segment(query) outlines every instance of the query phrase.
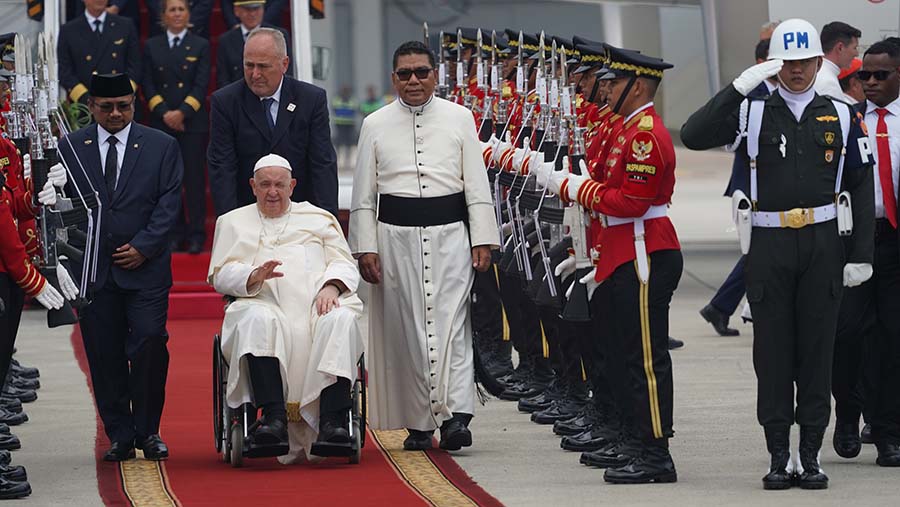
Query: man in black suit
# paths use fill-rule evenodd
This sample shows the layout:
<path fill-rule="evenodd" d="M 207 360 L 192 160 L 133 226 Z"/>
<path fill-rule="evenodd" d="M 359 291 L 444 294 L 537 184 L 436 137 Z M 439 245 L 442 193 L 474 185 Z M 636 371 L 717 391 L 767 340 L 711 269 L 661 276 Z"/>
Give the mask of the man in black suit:
<path fill-rule="evenodd" d="M 92 303 L 79 312 L 81 331 L 89 364 L 96 403 L 112 446 L 103 457 L 108 461 L 122 461 L 134 456 L 134 446 L 142 448 L 146 459 L 163 460 L 168 458 L 168 449 L 158 434 L 164 399 L 169 357 L 166 344 L 168 337 L 166 329 L 169 290 L 172 283 L 169 240 L 179 209 L 183 165 L 178 143 L 165 133 L 133 122 L 135 96 L 126 74 L 92 76 L 88 105 L 97 123 L 74 132 L 58 144 L 69 168 L 83 167 L 85 171 L 72 171 L 78 189 L 96 188 L 101 204 L 100 228 L 99 257 L 95 283 L 90 288 Z M 81 273 L 81 266 L 76 266 L 75 273 Z M 72 188 L 69 195 L 77 195 Z"/>
<path fill-rule="evenodd" d="M 273 153 L 288 159 L 298 182 L 292 196 L 293 201 L 306 201 L 337 215 L 337 172 L 335 151 L 331 141 L 326 93 L 323 89 L 285 75 L 289 63 L 283 34 L 276 29 L 261 27 L 251 32 L 244 49 L 244 79 L 215 92 L 211 98 L 210 142 L 207 153 L 211 192 L 217 216 L 256 201 L 247 183 L 252 176 L 254 163 L 265 154 Z"/>
<path fill-rule="evenodd" d="M 233 16 L 237 21 L 233 24 L 233 28 L 221 35 L 218 42 L 216 69 L 216 88 L 219 89 L 231 83 L 243 79 L 243 51 L 245 42 L 251 31 L 260 26 L 279 29 L 286 40 L 287 55 L 289 59 L 288 75 L 292 73 L 291 61 L 292 53 L 289 36 L 285 30 L 265 21 L 264 6 L 266 6 L 266 0 L 238 0 L 234 3 Z M 223 5 L 223 12 L 232 12 L 231 9 L 225 11 Z"/>
<path fill-rule="evenodd" d="M 84 0 L 84 15 L 73 19 L 60 28 L 57 49 L 60 85 L 64 87 L 72 101 L 86 103 L 88 96 L 87 86 L 93 74 L 129 74 L 134 91 L 140 79 L 140 57 L 137 34 L 134 24 L 129 20 L 106 11 L 108 0 Z"/>

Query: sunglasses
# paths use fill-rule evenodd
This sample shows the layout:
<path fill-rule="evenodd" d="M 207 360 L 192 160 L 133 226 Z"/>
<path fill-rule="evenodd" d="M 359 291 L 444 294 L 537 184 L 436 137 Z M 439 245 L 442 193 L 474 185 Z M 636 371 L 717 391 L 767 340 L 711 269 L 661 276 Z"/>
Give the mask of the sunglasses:
<path fill-rule="evenodd" d="M 864 82 L 868 81 L 872 76 L 878 81 L 883 81 L 887 79 L 896 70 L 887 70 L 869 71 L 861 70 L 857 72 L 857 76 L 860 80 Z"/>
<path fill-rule="evenodd" d="M 113 103 L 115 102 L 95 103 L 95 104 L 100 111 L 104 113 L 111 113 L 115 109 L 121 112 L 126 112 L 131 111 L 133 107 L 134 102 L 133 100 L 128 102 L 123 102 Z"/>
<path fill-rule="evenodd" d="M 414 73 L 418 80 L 423 80 L 427 78 L 433 70 L 433 68 L 427 67 L 422 67 L 414 69 L 402 69 L 395 71 L 395 73 L 400 81 L 408 81 Z"/>

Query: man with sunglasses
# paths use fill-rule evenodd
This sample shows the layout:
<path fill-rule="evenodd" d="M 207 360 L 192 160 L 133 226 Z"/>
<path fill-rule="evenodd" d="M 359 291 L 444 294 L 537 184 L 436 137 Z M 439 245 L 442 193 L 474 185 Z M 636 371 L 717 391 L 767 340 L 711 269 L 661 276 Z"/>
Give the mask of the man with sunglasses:
<path fill-rule="evenodd" d="M 490 190 L 471 111 L 433 95 L 437 79 L 434 56 L 422 42 L 414 41 L 402 44 L 394 53 L 392 81 L 399 99 L 368 116 L 362 124 L 350 216 L 350 245 L 364 279 L 373 284 L 369 300 L 370 352 L 370 424 L 377 429 L 408 428 L 409 436 L 404 443 L 405 450 L 430 449 L 433 430 L 441 428 L 440 447 L 453 451 L 472 444 L 468 425 L 473 415 L 475 394 L 469 300 L 475 270 L 486 271 L 491 264 L 491 249 L 498 247 L 499 239 Z"/>
<path fill-rule="evenodd" d="M 96 189 L 102 206 L 94 212 L 94 224 L 100 224 L 99 256 L 95 282 L 89 287 L 90 305 L 79 310 L 81 330 L 89 364 L 96 405 L 112 445 L 103 458 L 108 461 L 123 461 L 135 456 L 135 448 L 142 448 L 146 459 L 163 460 L 168 459 L 168 450 L 159 433 L 169 358 L 166 326 L 169 291 L 172 283 L 169 238 L 180 211 L 181 185 L 183 169 L 180 149 L 175 139 L 160 131 L 133 122 L 135 97 L 128 74 L 100 74 L 91 77 L 88 105 L 96 122 L 70 134 L 59 142 L 61 153 L 71 173 L 67 195 L 77 195 L 73 182 L 83 192 Z M 83 267 L 77 262 L 72 272 L 81 273 Z"/>
<path fill-rule="evenodd" d="M 838 455 L 845 458 L 857 457 L 861 449 L 859 421 L 865 400 L 866 419 L 872 426 L 872 432 L 878 453 L 876 464 L 891 467 L 900 466 L 900 399 L 897 395 L 900 384 L 900 303 L 896 291 L 900 283 L 900 259 L 898 255 L 897 210 L 898 168 L 900 164 L 900 85 L 900 48 L 889 42 L 881 41 L 872 45 L 865 53 L 861 70 L 857 72 L 867 99 L 856 107 L 868 127 L 868 140 L 876 162 L 873 169 L 875 230 L 874 245 L 874 272 L 872 278 L 858 287 L 847 290 L 842 301 L 835 350 L 832 393 L 835 399 L 836 423 L 833 444 Z M 864 362 L 872 381 L 867 381 L 861 394 L 859 387 Z M 864 361 L 863 350 L 868 350 Z"/>

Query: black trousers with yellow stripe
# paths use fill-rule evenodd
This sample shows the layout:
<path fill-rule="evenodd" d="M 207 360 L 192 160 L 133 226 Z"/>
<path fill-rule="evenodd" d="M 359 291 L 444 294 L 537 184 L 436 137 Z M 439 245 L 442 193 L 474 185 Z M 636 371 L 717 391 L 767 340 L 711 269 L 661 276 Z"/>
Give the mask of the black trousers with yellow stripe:
<path fill-rule="evenodd" d="M 606 289 L 610 308 L 606 309 L 609 342 L 607 352 L 610 362 L 620 362 L 619 377 L 611 381 L 625 419 L 631 424 L 636 435 L 645 441 L 673 437 L 673 385 L 672 364 L 668 349 L 669 323 L 669 307 L 672 296 L 681 278 L 683 263 L 681 252 L 677 250 L 661 250 L 649 254 L 650 275 L 648 284 L 643 284 L 638 277 L 636 263 L 627 263 L 619 266 L 597 290 Z"/>

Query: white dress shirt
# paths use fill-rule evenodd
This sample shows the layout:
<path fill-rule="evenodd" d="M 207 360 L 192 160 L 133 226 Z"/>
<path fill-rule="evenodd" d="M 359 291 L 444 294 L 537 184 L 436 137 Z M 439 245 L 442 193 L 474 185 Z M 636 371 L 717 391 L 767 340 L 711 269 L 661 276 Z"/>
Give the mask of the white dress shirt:
<path fill-rule="evenodd" d="M 879 174 L 879 168 L 878 149 L 876 133 L 877 133 L 878 115 L 875 110 L 880 107 L 867 100 L 864 121 L 868 130 L 869 146 L 875 161 L 873 168 L 874 174 L 875 210 L 875 218 L 885 218 L 885 212 L 883 204 L 883 191 Z M 897 196 L 900 161 L 900 99 L 896 99 L 885 107 L 889 112 L 885 117 L 888 133 L 889 146 L 892 168 L 892 181 L 895 198 Z"/>
<path fill-rule="evenodd" d="M 173 49 L 174 37 L 178 37 L 179 41 L 179 45 L 183 43 L 187 32 L 186 28 L 179 33 L 173 33 L 167 30 L 168 46 Z"/>
<path fill-rule="evenodd" d="M 854 104 L 858 101 L 850 96 L 845 94 L 841 88 L 838 77 L 841 70 L 836 64 L 826 58 L 823 58 L 823 64 L 816 77 L 814 88 L 818 94 L 828 96 L 845 102 L 849 104 Z"/>
<path fill-rule="evenodd" d="M 93 16 L 85 9 L 84 14 L 90 27 L 92 31 L 95 29 L 95 20 L 99 20 L 101 23 L 100 28 L 101 34 L 105 27 L 105 19 L 107 14 L 105 10 L 97 17 Z"/>
<path fill-rule="evenodd" d="M 264 97 L 260 97 L 260 101 L 270 98 L 274 99 L 274 103 L 270 104 L 269 113 L 273 121 L 273 125 L 277 123 L 278 108 L 280 101 L 280 96 L 283 83 L 283 76 L 277 88 L 274 93 L 270 96 Z"/>
<path fill-rule="evenodd" d="M 121 173 L 131 126 L 131 122 L 125 127 L 114 135 L 117 140 L 116 148 L 117 152 L 117 164 L 118 168 L 117 177 L 117 183 Z M 98 125 L 98 142 L 100 153 L 101 166 L 105 177 L 106 165 L 106 158 L 109 148 L 108 138 L 113 135 L 106 130 L 102 126 Z"/>

